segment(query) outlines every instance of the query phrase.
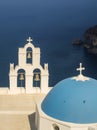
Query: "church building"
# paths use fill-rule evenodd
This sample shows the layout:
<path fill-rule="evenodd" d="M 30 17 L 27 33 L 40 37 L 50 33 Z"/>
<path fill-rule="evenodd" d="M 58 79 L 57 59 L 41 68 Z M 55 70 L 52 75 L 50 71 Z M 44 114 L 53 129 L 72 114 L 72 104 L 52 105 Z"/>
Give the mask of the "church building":
<path fill-rule="evenodd" d="M 81 130 L 97 130 L 97 80 L 93 79 L 94 78 L 87 77 L 82 74 L 82 72 L 85 68 L 82 67 L 82 63 L 80 63 L 80 67 L 76 70 L 81 72 L 80 73 L 78 76 L 76 76 L 65 79 L 61 81 L 57 84 L 55 86 L 47 95 L 43 101 L 39 103 L 37 103 L 36 112 L 36 129 L 39 130 Z"/>
<path fill-rule="evenodd" d="M 44 64 L 44 67 L 41 66 L 40 61 L 40 48 L 35 47 L 32 43 L 32 39 L 29 36 L 29 39 L 27 39 L 27 43 L 23 48 L 19 48 L 18 55 L 18 65 L 14 66 L 14 62 L 13 64 L 10 64 L 9 82 L 10 83 L 9 90 L 9 94 L 19 94 L 24 93 L 28 94 L 39 93 L 47 93 L 50 89 L 48 81 L 49 79 L 48 64 Z"/>
<path fill-rule="evenodd" d="M 31 98 L 31 105 L 33 108 L 30 114 L 36 113 L 35 114 L 35 129 L 33 130 L 97 130 L 97 80 L 83 75 L 82 71 L 83 72 L 86 68 L 82 67 L 82 62 L 77 70 L 80 73 L 76 76 L 70 77 L 63 80 L 56 84 L 53 88 L 49 86 L 49 76 L 48 65 L 47 63 L 42 67 L 40 63 L 40 48 L 35 47 L 32 42 L 32 38 L 31 40 L 30 36 L 27 40 L 27 42 L 23 48 L 19 48 L 18 55 L 18 65 L 10 64 L 9 79 L 9 87 L 7 88 L 0 88 L 0 94 L 4 94 L 13 95 L 17 94 L 17 96 L 23 94 L 25 97 L 28 93 L 28 95 L 32 95 L 36 94 L 36 96 L 37 97 Z M 41 100 L 40 95 L 44 94 L 45 98 L 44 96 Z M 38 100 L 33 100 L 36 98 Z M 37 98 L 38 95 L 39 98 Z"/>

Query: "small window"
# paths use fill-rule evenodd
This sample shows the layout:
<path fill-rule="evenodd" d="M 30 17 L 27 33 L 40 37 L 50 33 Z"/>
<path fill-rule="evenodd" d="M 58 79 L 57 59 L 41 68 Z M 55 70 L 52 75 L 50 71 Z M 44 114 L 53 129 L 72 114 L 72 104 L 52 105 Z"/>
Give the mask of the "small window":
<path fill-rule="evenodd" d="M 53 124 L 53 130 L 60 130 L 59 126 L 55 124 Z"/>

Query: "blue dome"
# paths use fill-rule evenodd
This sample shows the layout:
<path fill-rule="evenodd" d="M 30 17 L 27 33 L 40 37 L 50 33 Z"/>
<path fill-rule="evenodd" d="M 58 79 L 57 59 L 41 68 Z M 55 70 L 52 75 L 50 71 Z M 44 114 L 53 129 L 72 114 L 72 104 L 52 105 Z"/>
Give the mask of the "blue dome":
<path fill-rule="evenodd" d="M 97 80 L 90 78 L 86 81 L 77 81 L 71 78 L 66 78 L 68 79 L 63 80 L 56 85 L 48 94 L 42 103 L 41 107 L 42 107 L 43 112 L 47 114 L 47 115 L 59 120 L 67 122 L 78 123 L 82 124 L 93 123 L 97 123 Z"/>

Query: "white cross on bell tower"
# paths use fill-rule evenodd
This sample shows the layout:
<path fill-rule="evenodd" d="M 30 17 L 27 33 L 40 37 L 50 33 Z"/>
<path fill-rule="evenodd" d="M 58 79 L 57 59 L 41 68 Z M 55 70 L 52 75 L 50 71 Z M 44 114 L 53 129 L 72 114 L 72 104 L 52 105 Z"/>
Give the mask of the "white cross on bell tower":
<path fill-rule="evenodd" d="M 33 41 L 30 36 L 27 40 L 29 44 L 30 43 Z"/>
<path fill-rule="evenodd" d="M 82 71 L 86 69 L 83 67 L 82 68 L 82 63 L 80 63 L 80 67 L 76 69 L 76 70 L 80 72 L 80 75 L 82 75 Z"/>

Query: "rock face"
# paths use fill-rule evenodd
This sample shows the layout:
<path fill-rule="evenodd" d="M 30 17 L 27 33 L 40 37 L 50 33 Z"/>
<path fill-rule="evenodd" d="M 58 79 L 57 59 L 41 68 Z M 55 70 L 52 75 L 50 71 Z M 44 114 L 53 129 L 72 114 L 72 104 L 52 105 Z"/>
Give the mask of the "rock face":
<path fill-rule="evenodd" d="M 84 39 L 85 39 L 83 43 L 83 46 L 87 49 L 89 53 L 96 54 L 97 56 L 97 25 L 95 26 L 90 28 L 85 31 L 84 35 Z"/>

